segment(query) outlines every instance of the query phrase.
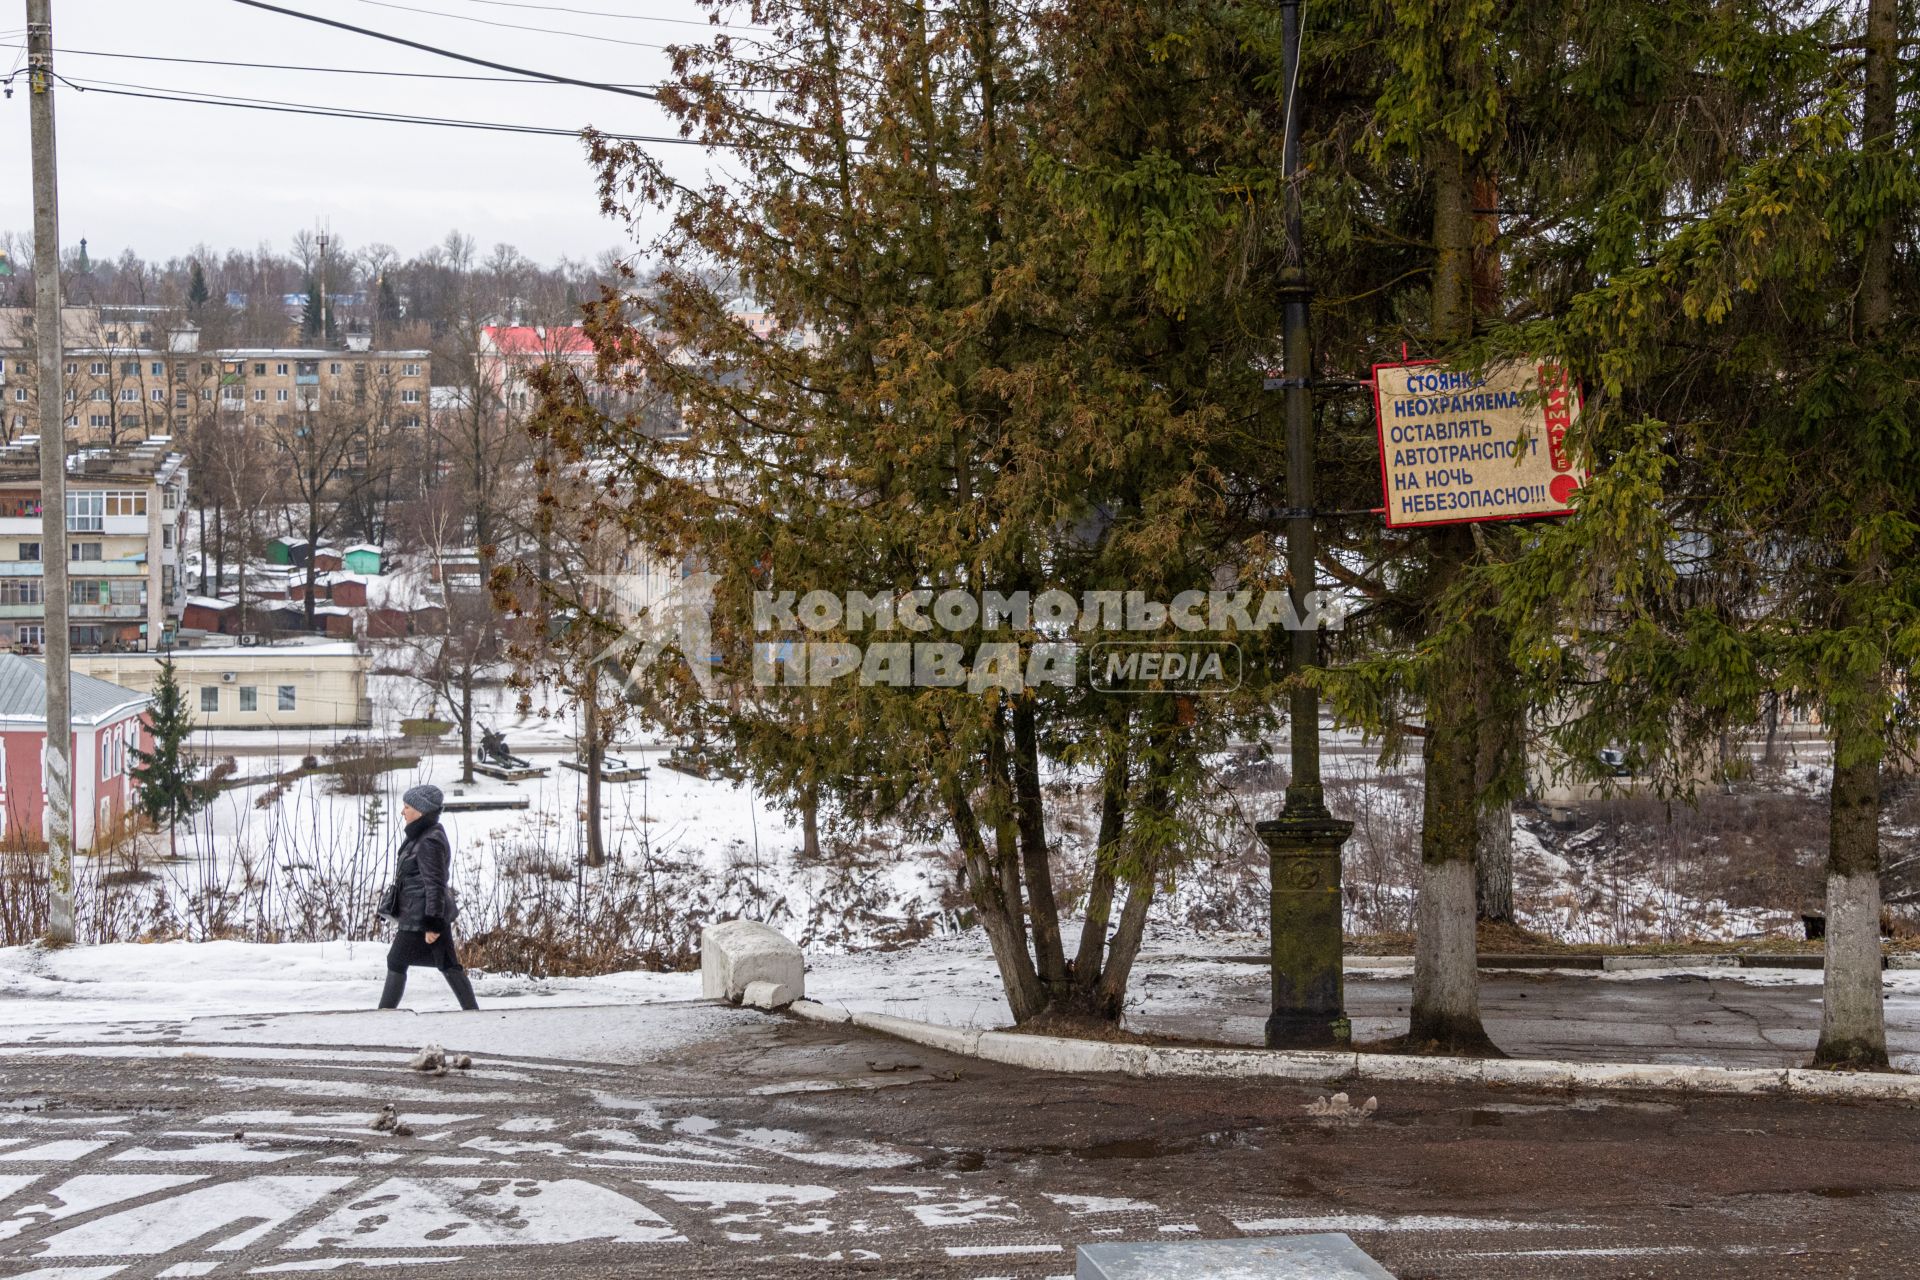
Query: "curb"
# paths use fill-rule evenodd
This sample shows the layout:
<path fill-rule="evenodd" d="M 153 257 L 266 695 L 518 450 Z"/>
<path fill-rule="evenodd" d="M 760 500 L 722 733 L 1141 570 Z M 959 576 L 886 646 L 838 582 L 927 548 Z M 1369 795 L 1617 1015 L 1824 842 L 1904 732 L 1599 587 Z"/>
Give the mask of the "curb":
<path fill-rule="evenodd" d="M 1544 1059 L 1480 1059 L 1334 1051 L 1303 1051 L 1142 1045 L 947 1027 L 883 1014 L 856 1012 L 801 999 L 789 1007 L 792 1013 L 809 1021 L 859 1027 L 946 1052 L 1034 1070 L 1070 1073 L 1116 1073 L 1138 1078 L 1272 1079 L 1329 1084 L 1356 1081 L 1736 1095 L 1773 1095 L 1812 1099 L 1896 1102 L 1920 1106 L 1920 1076 L 1833 1072 L 1799 1068 L 1749 1068 L 1647 1063 L 1602 1063 Z"/>
<path fill-rule="evenodd" d="M 1731 953 L 1632 955 L 1607 955 L 1536 953 L 1505 954 L 1491 952 L 1478 957 L 1479 970 L 1555 970 L 1609 972 L 1709 969 L 1780 970 L 1823 970 L 1823 956 L 1811 954 L 1765 954 Z M 1349 954 L 1343 958 L 1346 971 L 1370 971 L 1410 969 L 1414 963 L 1412 955 L 1369 956 Z M 1272 962 L 1267 955 L 1176 956 L 1182 960 L 1265 966 Z M 1900 953 L 1883 957 L 1884 971 L 1920 970 L 1920 954 Z"/>

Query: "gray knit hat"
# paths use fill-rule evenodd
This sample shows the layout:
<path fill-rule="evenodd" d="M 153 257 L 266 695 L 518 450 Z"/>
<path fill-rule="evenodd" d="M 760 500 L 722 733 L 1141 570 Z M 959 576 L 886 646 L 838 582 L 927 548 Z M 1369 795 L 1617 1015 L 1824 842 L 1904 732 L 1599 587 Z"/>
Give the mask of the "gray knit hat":
<path fill-rule="evenodd" d="M 437 814 L 444 806 L 444 796 L 441 788 L 429 783 L 423 783 L 410 788 L 403 795 L 403 803 L 424 815 Z"/>

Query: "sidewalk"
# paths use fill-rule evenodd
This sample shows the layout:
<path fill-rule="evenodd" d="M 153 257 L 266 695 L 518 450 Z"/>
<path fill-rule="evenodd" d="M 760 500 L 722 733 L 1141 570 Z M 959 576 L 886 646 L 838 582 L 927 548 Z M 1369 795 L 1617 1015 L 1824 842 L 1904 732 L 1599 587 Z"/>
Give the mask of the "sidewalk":
<path fill-rule="evenodd" d="M 1708 963 L 1684 968 L 1593 970 L 1482 970 L 1480 987 L 1483 1021 L 1496 1044 L 1516 1058 L 1752 1067 L 1805 1066 L 1817 1041 L 1822 974 L 1803 968 L 1744 968 Z M 961 947 L 932 941 L 892 955 L 822 958 L 808 974 L 808 996 L 824 1005 L 968 1029 L 994 1029 L 1011 1023 L 993 964 Z M 1269 1003 L 1269 977 L 1262 967 L 1229 956 L 1203 957 L 1148 954 L 1136 964 L 1125 1025 L 1131 1031 L 1250 1046 L 1261 1045 Z M 1346 1004 L 1357 1043 L 1384 1039 L 1405 1032 L 1412 968 L 1404 958 L 1348 958 Z M 1896 969 L 1885 974 L 1887 1032 L 1895 1067 L 1920 1071 L 1920 970 Z"/>

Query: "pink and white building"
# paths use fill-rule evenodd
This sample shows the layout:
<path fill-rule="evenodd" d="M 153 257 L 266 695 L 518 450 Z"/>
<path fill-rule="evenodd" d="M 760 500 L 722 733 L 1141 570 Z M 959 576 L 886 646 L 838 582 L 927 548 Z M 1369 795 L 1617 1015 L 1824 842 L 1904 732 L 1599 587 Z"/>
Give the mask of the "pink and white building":
<path fill-rule="evenodd" d="M 148 695 L 77 673 L 70 684 L 75 848 L 88 849 L 116 832 L 134 808 L 133 747 L 151 751 L 152 740 L 144 715 L 153 703 Z M 42 662 L 17 654 L 0 652 L 0 836 L 8 847 L 35 847 L 45 843 L 46 809 L 43 756 L 46 736 L 46 674 Z"/>

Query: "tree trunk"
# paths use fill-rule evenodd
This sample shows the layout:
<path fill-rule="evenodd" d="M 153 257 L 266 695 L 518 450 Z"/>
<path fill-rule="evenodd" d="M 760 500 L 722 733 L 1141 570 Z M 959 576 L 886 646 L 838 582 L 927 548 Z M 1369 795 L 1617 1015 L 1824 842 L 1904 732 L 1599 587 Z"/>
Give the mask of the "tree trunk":
<path fill-rule="evenodd" d="M 1051 862 L 1046 836 L 1034 709 L 1029 697 L 1016 697 L 1011 714 L 1014 743 L 1012 762 L 1015 805 L 1029 906 L 1034 951 L 1041 979 L 1055 996 L 1065 996 L 1070 986 L 1061 933 L 1060 918 L 1051 878 Z"/>
<path fill-rule="evenodd" d="M 597 699 L 597 680 L 590 676 L 583 706 L 583 745 L 585 750 L 586 820 L 587 831 L 586 865 L 597 868 L 605 864 L 605 854 L 601 823 L 600 792 L 604 752 L 600 739 Z"/>
<path fill-rule="evenodd" d="M 1101 975 L 1116 879 L 1116 866 L 1120 851 L 1119 843 L 1124 833 L 1128 775 L 1128 753 L 1125 737 L 1117 737 L 1111 743 L 1103 782 L 1101 816 L 1081 937 L 1073 965 L 1074 984 L 1077 997 L 1089 999 Z"/>
<path fill-rule="evenodd" d="M 1475 852 L 1480 839 L 1479 719 L 1482 634 L 1475 627 L 1458 643 L 1467 647 L 1439 654 L 1427 691 L 1421 880 L 1416 906 L 1415 966 L 1408 1038 L 1410 1045 L 1448 1052 L 1497 1053 L 1481 1023 L 1478 1002 Z M 1434 144 L 1432 163 L 1436 191 L 1432 329 L 1437 342 L 1454 343 L 1472 335 L 1473 270 L 1471 194 L 1466 157 L 1457 144 L 1444 139 Z M 1450 583 L 1473 554 L 1475 545 L 1467 526 L 1451 526 L 1428 534 L 1437 583 Z"/>
<path fill-rule="evenodd" d="M 803 795 L 800 808 L 802 823 L 803 845 L 801 853 L 802 858 L 811 861 L 818 861 L 821 856 L 818 827 L 819 796 L 817 786 L 809 786 Z"/>
<path fill-rule="evenodd" d="M 1877 708 L 1884 690 L 1877 676 L 1852 692 L 1856 701 L 1835 715 L 1826 890 L 1826 918 L 1822 1024 L 1814 1064 L 1883 1068 L 1888 1066 L 1880 938 L 1880 769 L 1885 750 L 1885 729 Z M 1863 150 L 1892 149 L 1895 140 L 1897 0 L 1870 0 L 1867 14 L 1861 143 Z M 1895 221 L 1885 214 L 1869 231 L 1864 245 L 1858 308 L 1862 337 L 1870 343 L 1879 341 L 1892 317 L 1892 279 Z M 1865 563 L 1852 563 L 1842 590 L 1871 589 L 1881 575 L 1879 562 L 1870 555 Z M 1884 494 L 1876 492 L 1861 504 L 1863 522 L 1885 508 Z M 1838 618 L 1848 629 L 1859 625 L 1859 611 L 1843 596 Z"/>
<path fill-rule="evenodd" d="M 462 782 L 468 784 L 474 783 L 473 760 L 473 672 L 470 664 L 462 671 L 461 684 L 462 695 L 460 712 L 462 752 Z"/>
<path fill-rule="evenodd" d="M 1880 744 L 1876 730 L 1842 728 L 1835 734 L 1835 764 L 1830 793 L 1830 829 L 1826 884 L 1825 956 L 1821 1031 L 1814 1058 L 1815 1065 L 1885 1068 L 1888 1063 L 1883 1001 L 1883 965 L 1880 938 L 1881 907 L 1879 878 Z"/>
<path fill-rule="evenodd" d="M 1047 997 L 1027 951 L 1024 936 L 1002 890 L 998 870 L 980 834 L 977 820 L 962 784 L 957 779 L 946 782 L 948 812 L 962 852 L 969 893 L 990 942 L 1015 1023 L 1029 1021 L 1046 1009 Z"/>

